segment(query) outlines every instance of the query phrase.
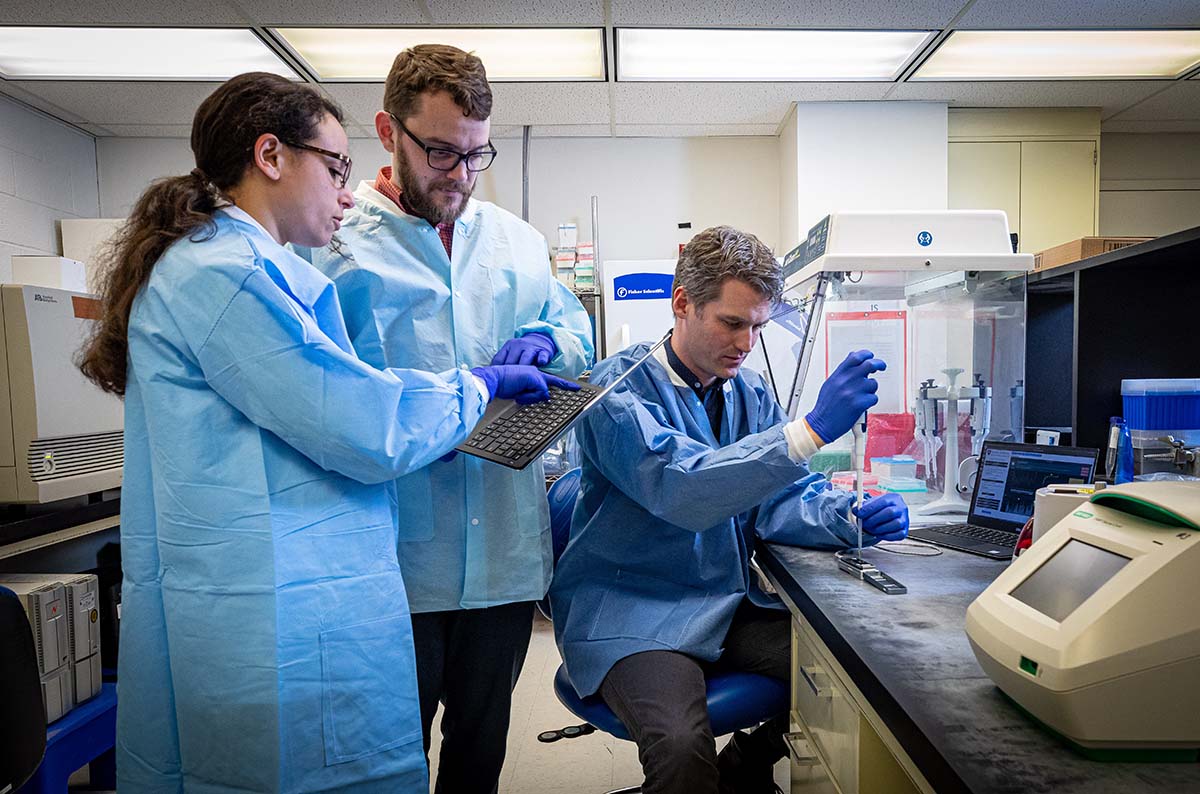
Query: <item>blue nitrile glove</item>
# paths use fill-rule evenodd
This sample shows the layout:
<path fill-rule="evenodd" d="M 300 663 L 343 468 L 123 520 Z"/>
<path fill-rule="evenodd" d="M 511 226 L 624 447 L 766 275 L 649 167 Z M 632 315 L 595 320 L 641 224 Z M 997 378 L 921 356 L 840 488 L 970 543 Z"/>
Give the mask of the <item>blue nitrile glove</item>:
<path fill-rule="evenodd" d="M 538 367 L 546 366 L 557 354 L 558 348 L 552 338 L 545 334 L 534 332 L 507 341 L 491 361 L 491 365 L 530 365 Z"/>
<path fill-rule="evenodd" d="M 891 493 L 876 497 L 866 499 L 861 507 L 855 507 L 853 511 L 854 515 L 862 518 L 864 532 L 871 534 L 881 540 L 892 541 L 904 539 L 908 535 L 909 519 L 908 508 L 900 494 Z"/>
<path fill-rule="evenodd" d="M 877 391 L 878 383 L 869 375 L 886 369 L 886 363 L 874 357 L 870 351 L 861 350 L 850 353 L 821 386 L 814 408 L 805 418 L 811 428 L 825 443 L 829 443 L 847 433 L 863 413 L 878 403 Z"/>
<path fill-rule="evenodd" d="M 548 400 L 550 396 L 549 387 L 553 386 L 569 390 L 576 390 L 580 388 L 578 384 L 540 371 L 536 367 L 525 365 L 493 365 L 471 369 L 471 373 L 483 380 L 487 387 L 491 399 L 512 399 L 521 404 L 529 404 Z"/>

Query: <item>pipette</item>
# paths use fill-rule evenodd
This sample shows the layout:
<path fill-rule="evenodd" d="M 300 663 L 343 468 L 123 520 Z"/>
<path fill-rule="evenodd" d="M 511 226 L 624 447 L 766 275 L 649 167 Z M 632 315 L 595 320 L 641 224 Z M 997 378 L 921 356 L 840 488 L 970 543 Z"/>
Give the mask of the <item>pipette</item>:
<path fill-rule="evenodd" d="M 887 594 L 903 594 L 907 592 L 906 587 L 868 562 L 863 559 L 863 522 L 860 515 L 857 519 L 857 553 L 855 557 L 837 556 L 839 568 L 849 574 L 865 581 Z M 855 422 L 852 428 L 854 451 L 854 460 L 856 487 L 856 502 L 860 510 L 864 502 L 865 453 L 867 430 L 867 414 L 865 411 L 860 420 Z"/>
<path fill-rule="evenodd" d="M 860 420 L 855 423 L 852 428 L 854 451 L 854 459 L 856 490 L 856 504 L 861 508 L 864 502 L 864 487 L 863 483 L 865 468 L 865 453 L 867 422 L 867 415 L 865 411 Z M 863 523 L 860 516 L 857 521 L 857 559 L 862 561 L 863 539 Z"/>

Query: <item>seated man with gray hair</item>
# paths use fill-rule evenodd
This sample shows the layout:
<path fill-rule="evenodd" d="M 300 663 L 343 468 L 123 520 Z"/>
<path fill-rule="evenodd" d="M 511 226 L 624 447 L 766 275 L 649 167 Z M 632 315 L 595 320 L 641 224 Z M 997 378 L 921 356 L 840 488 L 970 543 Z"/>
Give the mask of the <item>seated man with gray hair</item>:
<path fill-rule="evenodd" d="M 761 592 L 749 568 L 755 538 L 833 550 L 854 545 L 858 531 L 850 515 L 854 495 L 833 489 L 823 476 L 808 472 L 807 461 L 821 446 L 843 435 L 877 399 L 872 374 L 886 367 L 868 351 L 853 352 L 823 384 L 815 407 L 805 418 L 790 422 L 758 374 L 741 368 L 782 294 L 783 274 L 769 248 L 752 235 L 719 226 L 697 234 L 680 252 L 671 298 L 675 323 L 669 341 L 582 421 L 577 432 L 583 455 L 581 491 L 572 520 L 571 542 L 559 560 L 551 590 L 556 638 L 573 685 L 581 697 L 599 693 L 636 740 L 645 777 L 644 793 L 775 792 L 771 766 L 785 755 L 786 712 L 748 733 L 737 733 L 718 757 L 706 707 L 705 675 L 737 669 L 787 679 L 790 672 L 789 617 L 778 598 Z M 905 537 L 909 516 L 902 500 L 889 494 L 855 509 L 872 541 Z M 651 346 L 642 342 L 598 364 L 591 382 L 604 387 L 640 359 Z"/>

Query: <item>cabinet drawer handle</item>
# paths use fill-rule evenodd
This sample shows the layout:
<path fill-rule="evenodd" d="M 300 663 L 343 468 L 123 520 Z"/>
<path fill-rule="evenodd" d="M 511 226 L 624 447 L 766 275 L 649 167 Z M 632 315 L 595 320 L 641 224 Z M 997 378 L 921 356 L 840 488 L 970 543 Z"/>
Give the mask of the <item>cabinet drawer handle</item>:
<path fill-rule="evenodd" d="M 789 747 L 792 762 L 800 766 L 819 766 L 820 760 L 812 748 L 807 738 L 802 731 L 798 731 L 785 734 L 785 739 Z"/>
<path fill-rule="evenodd" d="M 828 678 L 820 668 L 816 666 L 807 666 L 801 665 L 800 670 L 803 677 L 815 696 L 819 698 L 832 698 L 832 691 L 828 685 Z"/>

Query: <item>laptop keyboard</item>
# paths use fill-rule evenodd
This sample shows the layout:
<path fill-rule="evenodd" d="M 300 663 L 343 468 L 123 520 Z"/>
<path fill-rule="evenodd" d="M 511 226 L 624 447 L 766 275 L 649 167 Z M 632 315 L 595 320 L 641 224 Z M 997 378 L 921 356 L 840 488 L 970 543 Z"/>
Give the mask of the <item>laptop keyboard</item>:
<path fill-rule="evenodd" d="M 926 531 L 967 538 L 992 543 L 1000 546 L 1011 547 L 1015 545 L 1017 538 L 1016 533 L 992 529 L 964 523 L 964 524 L 949 525 L 926 528 L 921 528 Z"/>
<path fill-rule="evenodd" d="M 585 389 L 573 391 L 551 387 L 549 400 L 519 407 L 510 414 L 499 417 L 491 422 L 483 429 L 470 437 L 464 445 L 514 463 L 537 453 L 559 430 L 567 422 L 593 399 L 598 391 Z"/>

